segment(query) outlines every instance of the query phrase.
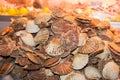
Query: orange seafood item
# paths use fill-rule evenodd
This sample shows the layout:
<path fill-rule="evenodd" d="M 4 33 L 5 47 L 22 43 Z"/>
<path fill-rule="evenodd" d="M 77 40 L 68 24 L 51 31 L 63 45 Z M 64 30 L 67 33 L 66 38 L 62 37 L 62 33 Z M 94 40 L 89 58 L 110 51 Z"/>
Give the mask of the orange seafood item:
<path fill-rule="evenodd" d="M 6 35 L 4 34 L 10 33 L 14 31 L 12 27 L 6 26 L 8 27 L 6 27 L 1 31 L 1 35 Z"/>

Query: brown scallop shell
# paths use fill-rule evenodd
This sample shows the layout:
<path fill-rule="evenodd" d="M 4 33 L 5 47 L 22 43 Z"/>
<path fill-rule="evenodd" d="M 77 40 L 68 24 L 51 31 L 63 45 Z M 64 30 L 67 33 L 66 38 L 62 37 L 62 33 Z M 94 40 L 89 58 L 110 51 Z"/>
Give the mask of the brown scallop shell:
<path fill-rule="evenodd" d="M 54 72 L 56 74 L 61 75 L 65 75 L 71 72 L 72 70 L 72 63 L 68 61 L 63 61 L 65 62 L 60 63 L 57 65 L 51 68 L 52 72 Z"/>
<path fill-rule="evenodd" d="M 56 65 L 60 62 L 61 58 L 57 57 L 52 57 L 54 58 L 51 58 L 45 61 L 44 66 L 47 67 L 51 67 Z"/>
<path fill-rule="evenodd" d="M 0 76 L 3 76 L 7 74 L 13 70 L 14 66 L 14 64 L 12 63 L 4 63 L 0 65 Z"/>
<path fill-rule="evenodd" d="M 30 60 L 29 62 L 28 58 L 23 57 L 19 56 L 17 57 L 16 58 L 15 63 L 17 63 L 22 66 L 24 66 L 30 64 Z"/>
<path fill-rule="evenodd" d="M 39 44 L 42 43 L 44 43 L 48 40 L 49 36 L 49 30 L 47 28 L 43 28 L 39 30 L 39 31 L 34 38 L 34 41 Z"/>
<path fill-rule="evenodd" d="M 36 54 L 30 53 L 26 53 L 27 56 L 29 60 L 36 64 L 43 64 L 44 61 L 38 56 Z"/>
<path fill-rule="evenodd" d="M 63 44 L 64 50 L 68 52 L 69 51 L 71 51 L 77 48 L 78 44 L 78 40 L 79 42 L 78 37 L 78 36 L 77 32 L 73 31 L 74 30 L 70 30 L 66 33 L 63 33 L 62 36 L 61 35 L 63 42 L 64 40 L 64 46 Z"/>
<path fill-rule="evenodd" d="M 62 9 L 57 7 L 53 9 L 52 12 L 52 17 L 57 18 L 61 18 L 65 16 L 65 11 Z"/>
<path fill-rule="evenodd" d="M 25 71 L 21 66 L 15 65 L 15 66 L 11 73 L 10 74 L 12 78 L 13 76 L 14 80 L 18 79 L 22 79 L 23 77 L 27 75 L 28 71 Z"/>
<path fill-rule="evenodd" d="M 35 20 L 35 24 L 41 24 L 42 22 L 46 22 L 45 23 L 49 21 L 51 18 L 51 14 L 49 13 L 41 12 L 36 16 Z"/>
<path fill-rule="evenodd" d="M 58 56 L 64 53 L 64 49 L 62 48 L 63 42 L 60 38 L 56 37 L 51 38 L 48 42 L 47 47 L 46 45 L 45 50 L 46 51 L 48 55 L 53 56 Z"/>
<path fill-rule="evenodd" d="M 99 47 L 99 45 L 97 44 L 99 44 L 98 40 L 93 37 L 89 39 L 88 39 L 85 45 L 80 47 L 79 50 L 80 53 L 84 53 L 89 54 L 95 52 Z"/>
<path fill-rule="evenodd" d="M 102 30 L 102 31 L 98 33 L 99 37 L 104 40 L 108 41 L 112 41 L 113 40 L 113 36 L 114 36 L 112 32 L 109 30 Z"/>
<path fill-rule="evenodd" d="M 0 44 L 0 55 L 5 56 L 9 56 L 11 54 L 15 47 L 16 46 L 15 41 L 12 41 L 11 38 L 4 38 L 3 42 L 4 43 Z"/>
<path fill-rule="evenodd" d="M 77 25 L 77 23 L 74 16 L 65 16 L 64 19 L 65 20 L 69 22 L 70 24 L 74 24 Z"/>
<path fill-rule="evenodd" d="M 72 27 L 67 21 L 63 20 L 58 20 L 54 22 L 53 22 L 51 26 L 52 31 L 56 34 L 60 34 L 64 32 L 65 33 L 71 29 Z"/>
<path fill-rule="evenodd" d="M 120 47 L 116 44 L 114 42 L 110 42 L 108 45 L 112 55 L 112 57 L 116 62 L 120 64 Z"/>

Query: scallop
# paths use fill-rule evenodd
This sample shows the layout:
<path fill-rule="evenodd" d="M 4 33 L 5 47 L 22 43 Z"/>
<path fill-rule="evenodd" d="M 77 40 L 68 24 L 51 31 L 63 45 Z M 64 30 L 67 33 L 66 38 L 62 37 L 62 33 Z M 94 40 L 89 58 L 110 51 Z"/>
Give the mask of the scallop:
<path fill-rule="evenodd" d="M 35 46 L 36 45 L 33 37 L 32 34 L 29 33 L 23 30 L 21 31 L 16 32 L 16 35 L 21 37 L 22 40 L 26 45 L 31 46 Z"/>
<path fill-rule="evenodd" d="M 79 37 L 79 41 L 78 46 L 82 46 L 85 45 L 88 38 L 87 34 L 85 33 L 80 33 L 78 39 Z"/>
<path fill-rule="evenodd" d="M 72 70 L 72 63 L 68 61 L 66 61 L 59 63 L 59 64 L 51 68 L 52 72 L 59 75 L 65 75 L 71 72 Z"/>
<path fill-rule="evenodd" d="M 82 53 L 89 54 L 94 52 L 99 48 L 98 41 L 98 40 L 93 37 L 87 40 L 85 45 L 80 47 L 79 52 Z"/>
<path fill-rule="evenodd" d="M 50 13 L 40 12 L 42 13 L 39 13 L 37 17 L 35 19 L 35 24 L 41 24 L 43 22 L 47 22 L 52 18 Z"/>
<path fill-rule="evenodd" d="M 107 63 L 106 63 L 102 71 L 102 74 L 105 79 L 113 80 L 117 80 L 117 79 L 119 76 L 119 70 L 120 72 L 119 67 L 115 62 L 111 61 Z"/>
<path fill-rule="evenodd" d="M 54 58 L 51 58 L 45 61 L 44 66 L 47 67 L 51 67 L 56 65 L 60 62 L 61 58 L 57 57 L 52 57 Z"/>
<path fill-rule="evenodd" d="M 26 27 L 26 31 L 30 33 L 35 33 L 39 31 L 41 29 L 38 27 L 39 26 L 35 24 L 33 20 L 28 20 L 30 21 L 27 21 Z"/>
<path fill-rule="evenodd" d="M 88 54 L 75 54 L 74 56 L 72 66 L 73 64 L 73 69 L 74 69 L 78 70 L 83 68 L 87 65 L 89 58 Z"/>
<path fill-rule="evenodd" d="M 83 74 L 78 72 L 76 72 L 71 74 L 67 77 L 66 78 L 65 80 L 87 80 Z"/>
<path fill-rule="evenodd" d="M 15 43 L 16 42 L 11 40 L 13 39 L 9 38 L 3 38 L 6 40 L 3 40 L 3 43 L 0 43 L 0 55 L 4 56 L 8 56 L 12 53 L 16 46 Z M 6 42 L 6 43 L 5 44 L 5 42 Z"/>
<path fill-rule="evenodd" d="M 43 43 L 47 41 L 49 37 L 49 30 L 47 28 L 44 28 L 40 29 L 40 30 L 36 35 L 34 38 L 34 41 L 37 43 Z"/>
<path fill-rule="evenodd" d="M 54 37 L 51 39 L 50 39 L 45 49 L 45 51 L 46 51 L 48 55 L 53 56 L 58 56 L 64 53 L 64 51 L 61 46 L 62 46 L 63 43 L 62 43 L 61 39 Z"/>
<path fill-rule="evenodd" d="M 89 66 L 85 68 L 85 74 L 88 79 L 100 79 L 102 76 L 98 70 L 98 69 L 92 66 Z"/>

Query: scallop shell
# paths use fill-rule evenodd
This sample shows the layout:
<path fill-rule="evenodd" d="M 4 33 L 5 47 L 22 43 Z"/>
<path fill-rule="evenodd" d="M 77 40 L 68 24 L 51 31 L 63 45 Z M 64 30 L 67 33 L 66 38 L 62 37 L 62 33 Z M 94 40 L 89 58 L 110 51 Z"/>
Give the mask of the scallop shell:
<path fill-rule="evenodd" d="M 111 62 L 106 63 L 102 71 L 102 74 L 105 79 L 113 80 L 117 80 L 117 79 L 119 75 L 119 70 L 120 72 L 119 67 L 115 62 L 111 61 Z"/>
<path fill-rule="evenodd" d="M 65 62 L 60 63 L 57 65 L 51 68 L 52 72 L 54 72 L 56 74 L 60 75 L 64 75 L 70 73 L 72 70 L 72 63 L 68 61 L 63 61 Z"/>
<path fill-rule="evenodd" d="M 23 31 L 20 31 L 16 32 L 16 35 L 21 37 L 22 40 L 26 45 L 31 46 L 35 46 L 36 45 L 34 41 L 34 39 L 32 35 L 33 34 L 27 33 L 28 32 L 21 30 Z"/>
<path fill-rule="evenodd" d="M 44 28 L 40 29 L 40 30 L 36 35 L 34 38 L 34 41 L 37 43 L 43 43 L 47 41 L 49 37 L 49 30 L 47 28 Z"/>
<path fill-rule="evenodd" d="M 67 77 L 66 78 L 65 80 L 87 80 L 83 74 L 81 73 L 76 72 L 71 74 Z"/>
<path fill-rule="evenodd" d="M 85 74 L 88 79 L 100 79 L 102 76 L 97 68 L 96 68 L 92 66 L 87 66 L 85 69 Z"/>
<path fill-rule="evenodd" d="M 72 27 L 67 21 L 63 20 L 56 20 L 58 21 L 54 21 L 51 26 L 52 31 L 56 34 L 60 34 L 64 32 L 65 33 L 70 30 L 71 30 Z"/>
<path fill-rule="evenodd" d="M 108 45 L 112 55 L 112 57 L 116 62 L 120 64 L 120 47 L 116 44 L 114 42 L 110 42 Z"/>
<path fill-rule="evenodd" d="M 14 66 L 14 64 L 12 63 L 4 63 L 0 65 L 0 76 L 3 76 L 7 74 L 13 70 Z"/>
<path fill-rule="evenodd" d="M 12 41 L 11 38 L 4 38 L 5 39 L 5 42 L 1 44 L 0 44 L 0 55 L 2 55 L 2 56 L 9 56 L 12 52 L 16 46 L 15 44 L 15 41 Z M 6 42 L 6 43 L 5 43 Z"/>
<path fill-rule="evenodd" d="M 55 18 L 61 18 L 65 16 L 65 13 L 63 9 L 56 7 L 58 8 L 54 8 L 52 11 L 52 16 Z"/>
<path fill-rule="evenodd" d="M 80 33 L 78 37 L 79 39 L 79 41 L 78 46 L 82 46 L 85 45 L 88 38 L 87 34 L 85 33 Z"/>
<path fill-rule="evenodd" d="M 29 62 L 28 58 L 23 57 L 19 56 L 20 57 L 16 57 L 15 63 L 18 63 L 19 65 L 24 66 L 30 64 L 30 60 Z"/>
<path fill-rule="evenodd" d="M 94 37 L 91 38 L 87 40 L 85 45 L 81 47 L 80 46 L 79 52 L 82 53 L 89 54 L 95 52 L 99 47 L 98 43 L 99 44 L 98 40 Z"/>
<path fill-rule="evenodd" d="M 35 33 L 39 31 L 41 29 L 38 27 L 39 26 L 35 24 L 34 21 L 30 20 L 28 21 L 27 22 L 26 27 L 26 31 L 30 33 Z"/>
<path fill-rule="evenodd" d="M 45 49 L 45 51 L 46 51 L 48 55 L 53 56 L 58 56 L 64 53 L 64 51 L 61 46 L 62 46 L 63 43 L 60 38 L 53 37 L 53 38 L 49 40 L 47 45 Z"/>
<path fill-rule="evenodd" d="M 41 60 L 40 57 L 35 54 L 30 53 L 26 53 L 27 56 L 29 60 L 36 64 L 43 64 L 42 58 Z"/>
<path fill-rule="evenodd" d="M 37 17 L 35 19 L 35 24 L 41 24 L 43 22 L 47 22 L 52 18 L 50 13 L 40 12 L 42 13 L 39 13 Z"/>
<path fill-rule="evenodd" d="M 61 58 L 57 57 L 52 57 L 54 58 L 51 58 L 45 61 L 44 66 L 47 67 L 51 67 L 56 65 L 60 62 Z"/>
<path fill-rule="evenodd" d="M 78 70 L 83 68 L 87 65 L 89 58 L 88 54 L 75 54 L 74 56 L 72 66 L 73 64 L 73 69 L 74 69 Z"/>
<path fill-rule="evenodd" d="M 76 32 L 72 30 L 69 30 L 68 32 L 64 34 L 64 32 L 61 37 L 62 37 L 62 39 L 64 42 L 63 46 L 65 51 L 72 51 L 77 48 L 78 44 L 78 36 Z"/>

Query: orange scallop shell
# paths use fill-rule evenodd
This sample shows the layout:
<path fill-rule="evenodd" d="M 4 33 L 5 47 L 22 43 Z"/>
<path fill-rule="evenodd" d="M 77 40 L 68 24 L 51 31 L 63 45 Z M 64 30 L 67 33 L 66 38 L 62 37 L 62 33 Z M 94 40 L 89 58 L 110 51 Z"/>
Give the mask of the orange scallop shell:
<path fill-rule="evenodd" d="M 51 68 L 52 72 L 54 72 L 56 74 L 61 75 L 65 75 L 71 72 L 72 70 L 72 63 L 68 61 L 65 61 Z"/>

